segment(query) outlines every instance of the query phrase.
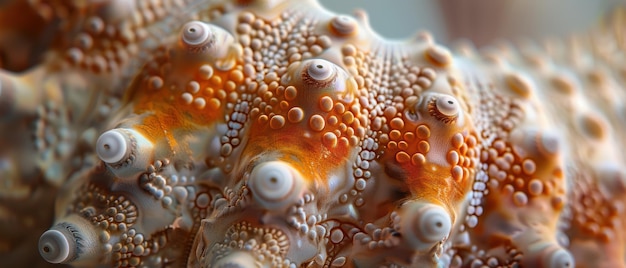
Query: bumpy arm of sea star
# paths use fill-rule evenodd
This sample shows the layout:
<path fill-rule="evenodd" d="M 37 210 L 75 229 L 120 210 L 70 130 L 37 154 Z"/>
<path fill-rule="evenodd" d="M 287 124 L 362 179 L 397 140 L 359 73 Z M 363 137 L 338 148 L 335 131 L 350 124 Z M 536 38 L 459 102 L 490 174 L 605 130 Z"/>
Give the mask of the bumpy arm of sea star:
<path fill-rule="evenodd" d="M 103 125 L 120 105 L 120 98 L 138 67 L 142 65 L 150 50 L 159 45 L 162 40 L 157 38 L 158 30 L 167 30 L 167 25 L 178 18 L 166 16 L 165 10 L 181 11 L 184 6 L 170 2 L 145 4 L 140 1 L 101 1 L 87 5 L 82 1 L 11 1 L 5 4 L 1 13 L 3 38 L 0 42 L 3 57 L 2 67 L 19 73 L 5 71 L 0 72 L 0 136 L 2 140 L 0 144 L 0 175 L 3 181 L 0 196 L 3 212 L 0 218 L 4 230 L 8 235 L 1 239 L 4 248 L 31 248 L 38 240 L 22 233 L 30 229 L 38 231 L 40 225 L 48 225 L 51 219 L 49 213 L 30 213 L 26 212 L 52 209 L 54 204 L 49 197 L 57 194 L 62 185 L 79 170 L 92 168 L 96 159 L 92 153 L 98 134 L 109 126 Z M 18 263 L 25 258 L 9 253 L 1 253 L 10 267 L 15 259 Z M 28 34 L 32 39 L 14 39 L 21 34 Z"/>

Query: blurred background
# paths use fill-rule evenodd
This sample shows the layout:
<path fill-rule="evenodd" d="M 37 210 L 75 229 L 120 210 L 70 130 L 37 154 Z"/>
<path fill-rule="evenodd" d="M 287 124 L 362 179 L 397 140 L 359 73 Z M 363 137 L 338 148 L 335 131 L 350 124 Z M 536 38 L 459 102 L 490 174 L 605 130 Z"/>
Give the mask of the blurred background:
<path fill-rule="evenodd" d="M 359 8 L 368 12 L 371 26 L 381 35 L 388 38 L 401 39 L 408 37 L 419 30 L 427 30 L 432 33 L 438 42 L 447 43 L 462 38 L 471 40 L 478 46 L 485 45 L 498 38 L 514 39 L 524 37 L 535 39 L 540 39 L 544 37 L 563 37 L 573 33 L 580 33 L 599 24 L 602 18 L 617 6 L 626 6 L 626 0 L 490 0 L 420 0 L 406 1 L 355 0 L 351 1 L 319 0 L 328 9 L 339 13 L 352 14 L 355 9 Z"/>
<path fill-rule="evenodd" d="M 426 30 L 432 33 L 437 42 L 449 45 L 453 40 L 468 39 L 478 47 L 491 43 L 496 39 L 516 40 L 520 38 L 529 38 L 533 40 L 540 40 L 546 37 L 562 38 L 572 33 L 584 33 L 600 24 L 601 20 L 617 6 L 626 7 L 626 0 L 388 0 L 317 0 L 328 9 L 337 13 L 352 14 L 355 9 L 365 10 L 369 15 L 371 27 L 384 37 L 395 39 L 409 38 L 417 32 Z M 54 43 L 55 30 L 60 26 L 59 22 L 43 16 L 30 7 L 29 3 L 40 0 L 0 0 L 0 69 L 16 72 L 22 72 L 35 65 L 43 59 L 44 53 Z M 72 0 L 79 3 L 87 0 Z M 89 0 L 97 2 L 105 0 Z"/>

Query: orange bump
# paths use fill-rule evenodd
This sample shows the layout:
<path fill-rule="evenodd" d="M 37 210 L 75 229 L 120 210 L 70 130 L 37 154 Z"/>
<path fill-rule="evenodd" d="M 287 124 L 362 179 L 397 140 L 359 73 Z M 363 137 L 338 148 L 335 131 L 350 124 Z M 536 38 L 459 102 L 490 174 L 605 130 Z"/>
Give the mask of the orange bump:
<path fill-rule="evenodd" d="M 260 115 L 258 118 L 258 122 L 263 125 L 267 123 L 269 120 L 269 119 L 267 115 Z"/>
<path fill-rule="evenodd" d="M 338 124 L 339 122 L 338 118 L 337 117 L 333 115 L 328 118 L 328 123 L 329 125 L 334 126 Z"/>
<path fill-rule="evenodd" d="M 513 203 L 517 206 L 525 206 L 528 202 L 528 198 L 526 194 L 518 191 L 513 194 Z"/>
<path fill-rule="evenodd" d="M 77 64 L 83 61 L 84 57 L 83 51 L 79 49 L 74 47 L 67 50 L 66 55 L 66 57 L 71 63 L 76 64 Z"/>
<path fill-rule="evenodd" d="M 285 90 L 284 96 L 285 94 L 285 99 L 290 100 L 288 101 L 295 99 L 297 95 L 297 91 L 295 87 L 291 86 L 288 86 Z"/>
<path fill-rule="evenodd" d="M 411 159 L 409 155 L 405 152 L 403 151 L 397 152 L 395 157 L 397 162 L 402 163 L 406 163 L 410 161 Z"/>
<path fill-rule="evenodd" d="M 528 190 L 530 194 L 535 196 L 541 194 L 543 190 L 543 183 L 537 179 L 532 179 L 528 185 Z"/>
<path fill-rule="evenodd" d="M 391 141 L 387 143 L 387 148 L 391 150 L 394 150 L 398 148 L 398 146 L 397 142 L 393 141 Z"/>
<path fill-rule="evenodd" d="M 208 103 L 208 107 L 212 110 L 217 110 L 221 105 L 221 101 L 215 98 L 211 98 Z"/>
<path fill-rule="evenodd" d="M 383 111 L 385 117 L 388 119 L 394 118 L 395 117 L 397 113 L 397 109 L 395 107 L 391 106 L 385 108 L 384 113 Z"/>
<path fill-rule="evenodd" d="M 521 75 L 517 74 L 510 74 L 505 77 L 505 79 L 508 85 L 512 90 L 514 92 L 520 96 L 521 97 L 525 97 L 525 98 L 530 96 L 532 92 L 531 84 L 529 80 L 525 77 Z"/>
<path fill-rule="evenodd" d="M 455 165 L 451 170 L 451 175 L 454 180 L 458 182 L 459 182 L 463 179 L 464 171 L 463 173 L 463 168 L 457 165 Z"/>
<path fill-rule="evenodd" d="M 345 124 L 352 124 L 355 118 L 354 119 L 354 114 L 352 112 L 348 111 L 343 114 L 342 119 Z"/>
<path fill-rule="evenodd" d="M 575 89 L 574 82 L 568 77 L 564 75 L 555 75 L 551 80 L 552 85 L 558 90 L 562 93 L 567 94 L 571 94 L 573 93 Z"/>
<path fill-rule="evenodd" d="M 390 121 L 390 127 L 393 129 L 400 129 L 404 128 L 404 121 L 400 118 L 396 118 L 398 117 L 394 118 Z"/>
<path fill-rule="evenodd" d="M 182 94 L 181 97 L 185 103 L 186 104 L 191 104 L 193 101 L 193 96 L 189 93 L 186 92 Z"/>
<path fill-rule="evenodd" d="M 341 50 L 342 54 L 346 56 L 356 56 L 357 52 L 357 50 L 355 46 L 351 44 L 347 44 L 343 46 Z"/>
<path fill-rule="evenodd" d="M 334 107 L 335 111 L 339 114 L 343 114 L 345 111 L 346 110 L 344 105 L 341 103 L 336 103 Z"/>
<path fill-rule="evenodd" d="M 415 138 L 415 134 L 412 132 L 406 132 L 403 137 L 404 137 L 404 141 L 405 140 L 408 142 L 410 142 L 414 140 Z"/>
<path fill-rule="evenodd" d="M 462 134 L 458 133 L 457 133 L 452 137 L 451 142 L 451 144 L 453 148 L 458 149 L 464 144 L 464 140 Z"/>
<path fill-rule="evenodd" d="M 325 145 L 328 147 L 333 148 L 337 146 L 338 140 L 337 136 L 333 133 L 331 132 L 328 132 L 324 133 L 322 141 L 324 145 Z"/>
<path fill-rule="evenodd" d="M 209 65 L 207 64 L 200 66 L 199 71 L 200 77 L 205 80 L 208 80 L 212 78 L 214 72 L 212 67 Z"/>
<path fill-rule="evenodd" d="M 279 129 L 283 127 L 285 123 L 285 119 L 283 116 L 279 115 L 274 115 L 270 120 L 270 127 L 273 129 Z"/>
<path fill-rule="evenodd" d="M 430 136 L 430 129 L 425 125 L 421 125 L 416 128 L 416 131 L 418 138 L 423 139 L 428 139 Z"/>
<path fill-rule="evenodd" d="M 424 155 L 420 153 L 415 153 L 411 158 L 411 162 L 412 164 L 417 166 L 418 165 L 423 165 L 425 162 L 426 164 L 426 159 Z"/>
<path fill-rule="evenodd" d="M 222 156 L 227 156 L 231 154 L 233 148 L 231 144 L 227 143 L 226 144 L 222 144 L 224 145 L 222 146 L 220 152 Z"/>
<path fill-rule="evenodd" d="M 325 121 L 323 117 L 317 114 L 312 116 L 311 117 L 309 121 L 309 126 L 315 131 L 321 131 L 324 129 L 325 125 Z"/>
<path fill-rule="evenodd" d="M 320 99 L 320 103 L 319 104 L 322 111 L 326 112 L 330 112 L 332 109 L 334 105 L 333 101 L 330 97 L 326 96 L 325 96 Z"/>
<path fill-rule="evenodd" d="M 401 137 L 402 136 L 400 131 L 396 130 L 392 130 L 389 134 L 389 137 L 393 140 L 399 140 Z"/>
<path fill-rule="evenodd" d="M 448 153 L 447 157 L 448 163 L 451 165 L 457 165 L 459 162 L 459 155 L 456 151 L 452 150 Z"/>
<path fill-rule="evenodd" d="M 339 138 L 338 146 L 342 147 L 344 148 L 349 146 L 350 142 L 347 137 L 343 137 Z"/>
<path fill-rule="evenodd" d="M 288 120 L 292 123 L 297 123 L 303 120 L 304 118 L 304 113 L 303 109 L 298 107 L 294 107 L 289 110 L 287 116 Z"/>
<path fill-rule="evenodd" d="M 427 59 L 428 59 L 434 63 L 442 66 L 446 66 L 452 62 L 452 56 L 450 52 L 445 48 L 441 46 L 435 45 L 426 49 L 426 53 Z"/>
<path fill-rule="evenodd" d="M 584 133 L 589 137 L 595 139 L 602 139 L 605 135 L 605 130 L 606 128 L 603 123 L 599 118 L 594 116 L 590 114 L 584 114 L 579 118 Z"/>
<path fill-rule="evenodd" d="M 430 146 L 428 142 L 424 141 L 420 141 L 418 144 L 418 151 L 423 154 L 425 154 L 429 152 L 430 148 Z"/>
<path fill-rule="evenodd" d="M 204 109 L 206 105 L 206 102 L 204 98 L 195 98 L 193 102 L 195 107 L 199 109 Z"/>
<path fill-rule="evenodd" d="M 522 166 L 522 171 L 527 175 L 531 175 L 535 173 L 536 169 L 536 165 L 534 161 L 530 159 L 527 159 L 523 161 Z"/>
<path fill-rule="evenodd" d="M 244 78 L 242 71 L 236 69 L 232 71 L 231 71 L 229 76 L 231 80 L 235 83 L 239 84 L 239 83 L 243 82 Z"/>
<path fill-rule="evenodd" d="M 190 81 L 187 85 L 187 89 L 189 92 L 194 94 L 199 92 L 200 88 L 200 84 L 196 81 Z"/>
<path fill-rule="evenodd" d="M 405 141 L 401 141 L 399 142 L 398 143 L 398 148 L 401 150 L 407 150 L 408 148 L 409 147 L 407 142 Z"/>
<path fill-rule="evenodd" d="M 153 76 L 149 78 L 148 83 L 150 89 L 155 90 L 161 89 L 163 87 L 164 83 L 161 77 L 157 76 Z"/>

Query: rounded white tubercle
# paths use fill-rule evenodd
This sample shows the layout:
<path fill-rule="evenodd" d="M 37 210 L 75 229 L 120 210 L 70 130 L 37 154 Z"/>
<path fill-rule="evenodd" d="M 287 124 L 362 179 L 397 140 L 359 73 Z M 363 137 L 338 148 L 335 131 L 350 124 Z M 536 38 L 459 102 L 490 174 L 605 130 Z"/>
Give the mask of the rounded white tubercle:
<path fill-rule="evenodd" d="M 307 73 L 309 77 L 315 80 L 322 81 L 328 80 L 333 78 L 336 72 L 336 70 L 333 63 L 322 59 L 313 59 L 308 65 L 307 69 Z"/>
<path fill-rule="evenodd" d="M 214 259 L 211 264 L 205 264 L 207 267 L 224 268 L 238 267 L 243 268 L 248 268 L 265 267 L 259 264 L 251 254 L 245 251 L 234 251 L 226 255 L 219 258 Z"/>
<path fill-rule="evenodd" d="M 62 263 L 76 265 L 94 265 L 99 258 L 99 254 L 101 246 L 97 239 L 95 228 L 90 222 L 76 215 L 72 215 L 64 219 L 45 232 L 40 237 L 38 247 L 40 255 L 48 262 L 56 264 Z"/>
<path fill-rule="evenodd" d="M 186 45 L 191 46 L 199 46 L 210 43 L 214 37 L 209 27 L 206 23 L 199 21 L 190 21 L 184 25 L 182 31 L 181 36 L 182 40 Z"/>
<path fill-rule="evenodd" d="M 436 99 L 436 107 L 438 111 L 442 114 L 446 116 L 451 116 L 449 117 L 457 116 L 461 110 L 458 101 L 453 97 L 449 95 L 442 95 Z"/>
<path fill-rule="evenodd" d="M 145 168 L 153 157 L 154 149 L 152 142 L 148 140 L 141 134 L 133 129 L 125 128 L 117 128 L 105 132 L 101 134 L 96 143 L 96 152 L 99 158 L 108 165 L 116 175 L 121 176 L 128 172 L 140 171 L 145 170 Z"/>
<path fill-rule="evenodd" d="M 419 251 L 428 250 L 437 244 L 444 241 L 449 235 L 452 227 L 452 223 L 450 215 L 442 206 L 418 201 L 409 201 L 403 205 L 400 210 L 401 222 L 401 232 L 404 238 L 410 246 Z"/>
<path fill-rule="evenodd" d="M 291 65 L 288 73 L 293 74 L 293 80 L 287 81 L 291 84 L 296 84 L 296 87 L 303 87 L 298 89 L 299 95 L 304 103 L 313 98 L 319 98 L 319 96 L 328 95 L 334 99 L 348 103 L 352 102 L 358 94 L 359 87 L 356 79 L 350 76 L 345 69 L 331 61 L 319 58 L 304 60 L 295 67 L 295 63 Z"/>
<path fill-rule="evenodd" d="M 575 262 L 573 257 L 570 252 L 560 247 L 555 247 L 555 250 L 546 255 L 544 259 L 544 267 L 551 268 L 571 268 L 575 267 Z"/>
<path fill-rule="evenodd" d="M 76 251 L 75 246 L 76 248 L 75 242 L 72 236 L 66 232 L 58 230 L 59 229 L 63 230 L 65 228 L 54 226 L 58 228 L 57 229 L 51 229 L 43 233 L 39 240 L 39 251 L 42 257 L 47 261 L 55 264 L 67 262 L 69 260 L 74 256 Z"/>
<path fill-rule="evenodd" d="M 260 205 L 269 210 L 273 210 L 286 207 L 290 204 L 294 203 L 302 194 L 304 181 L 300 173 L 287 163 L 280 161 L 270 161 L 261 163 L 254 167 L 250 174 L 248 184 L 252 192 L 254 198 Z"/>
<path fill-rule="evenodd" d="M 465 124 L 464 117 L 464 112 L 462 107 L 462 103 L 458 99 L 451 95 L 439 93 L 425 93 L 420 97 L 420 101 L 416 103 L 416 110 L 425 112 L 424 115 L 429 114 L 430 117 L 446 125 L 455 125 L 460 126 Z"/>
<path fill-rule="evenodd" d="M 180 43 L 185 51 L 192 54 L 201 54 L 209 57 L 208 60 L 216 60 L 225 58 L 229 54 L 232 49 L 232 45 L 235 44 L 233 35 L 226 30 L 218 26 L 200 21 L 190 21 L 184 25 L 181 31 Z M 199 60 L 207 60 L 207 57 L 200 57 Z"/>
<path fill-rule="evenodd" d="M 356 33 L 358 28 L 358 24 L 356 20 L 352 17 L 348 15 L 339 15 L 335 17 L 330 21 L 330 25 L 333 30 L 338 34 L 342 36 L 352 35 Z"/>
<path fill-rule="evenodd" d="M 123 164 L 124 162 L 128 161 L 133 149 L 135 141 L 133 141 L 131 136 L 126 131 L 119 129 L 112 129 L 101 134 L 96 143 L 96 152 L 99 158 L 106 163 L 114 166 Z"/>
<path fill-rule="evenodd" d="M 525 251 L 522 263 L 522 265 L 531 267 L 548 268 L 571 268 L 576 267 L 574 258 L 570 252 L 553 241 L 546 240 L 542 240 L 539 234 L 535 233 L 527 233 L 519 235 L 520 238 L 515 241 L 516 246 Z"/>

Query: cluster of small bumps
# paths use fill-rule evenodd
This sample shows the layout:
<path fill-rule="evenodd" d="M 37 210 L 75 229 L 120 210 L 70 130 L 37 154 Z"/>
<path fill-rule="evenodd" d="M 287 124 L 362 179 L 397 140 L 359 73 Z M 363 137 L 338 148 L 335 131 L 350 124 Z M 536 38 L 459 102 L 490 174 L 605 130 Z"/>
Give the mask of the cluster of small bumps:
<path fill-rule="evenodd" d="M 87 1 L 37 0 L 0 4 L 0 48 L 2 54 L 0 82 L 0 258 L 4 266 L 43 267 L 51 263 L 83 267 L 490 267 L 626 267 L 626 259 L 626 71 L 626 21 L 622 12 L 591 35 L 541 45 L 529 43 L 516 46 L 502 42 L 480 52 L 463 43 L 453 52 L 438 44 L 425 32 L 403 42 L 385 40 L 369 29 L 366 14 L 338 15 L 325 10 L 314 1 L 277 0 L 235 1 L 183 0 L 91 0 Z M 12 36 L 28 36 L 22 48 L 4 39 Z"/>

